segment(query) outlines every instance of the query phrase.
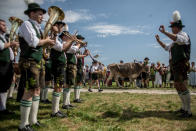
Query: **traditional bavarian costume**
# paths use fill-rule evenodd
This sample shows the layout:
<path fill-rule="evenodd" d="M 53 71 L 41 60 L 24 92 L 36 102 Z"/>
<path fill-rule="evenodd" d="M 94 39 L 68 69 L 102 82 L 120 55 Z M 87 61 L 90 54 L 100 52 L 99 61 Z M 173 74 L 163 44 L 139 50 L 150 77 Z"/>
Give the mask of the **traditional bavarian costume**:
<path fill-rule="evenodd" d="M 43 49 L 43 47 L 38 45 L 39 42 L 42 37 L 41 26 L 35 21 L 31 19 L 30 19 L 22 23 L 19 32 L 19 40 L 21 52 L 20 57 L 19 64 L 21 71 L 21 75 L 24 79 L 25 85 L 26 90 L 28 91 L 39 90 L 41 81 L 45 80 L 44 77 L 43 73 L 44 69 L 42 61 Z M 19 127 L 19 130 L 32 130 L 30 126 L 29 125 L 29 121 L 31 125 L 35 125 L 39 126 L 40 124 L 37 120 L 37 116 L 39 105 L 40 96 L 37 94 L 38 95 L 31 96 L 33 100 L 28 100 L 23 98 L 21 101 L 20 107 L 21 115 L 21 123 Z M 27 16 L 31 11 L 41 10 L 44 14 L 46 11 L 40 7 L 37 3 L 32 3 L 28 5 L 28 9 L 24 12 Z"/>
<path fill-rule="evenodd" d="M 1 82 L 0 93 L 0 112 L 2 112 L 2 113 L 6 111 L 7 111 L 6 108 L 7 95 L 7 91 L 10 87 L 12 82 L 13 76 L 13 72 L 14 74 L 13 70 L 12 61 L 14 59 L 14 55 L 12 49 L 10 47 L 6 48 L 4 48 L 4 44 L 7 43 L 8 39 L 5 34 L 0 34 L 0 78 Z"/>
<path fill-rule="evenodd" d="M 63 100 L 63 104 L 62 108 L 64 109 L 68 109 L 73 107 L 70 103 L 70 90 L 71 86 L 75 86 L 76 81 L 77 67 L 77 63 L 76 52 L 78 51 L 78 47 L 74 45 L 72 45 L 68 51 L 66 53 L 67 60 L 67 64 L 66 68 L 67 67 L 65 72 L 66 74 L 66 88 L 63 89 L 63 96 L 64 96 Z"/>
<path fill-rule="evenodd" d="M 188 89 L 187 88 L 187 82 L 188 76 L 187 76 L 189 68 L 190 68 L 189 64 L 190 54 L 190 50 L 191 42 L 189 37 L 186 33 L 181 30 L 181 31 L 176 34 L 177 39 L 170 44 L 169 46 L 165 46 L 165 50 L 168 51 L 169 51 L 170 65 L 172 74 L 173 74 L 175 85 L 182 102 L 182 106 L 179 112 L 182 113 L 182 117 L 190 117 L 192 116 L 190 104 L 190 93 Z M 184 26 L 183 24 L 182 26 L 182 22 L 180 19 L 179 12 L 174 12 L 174 15 L 178 14 L 177 15 L 179 16 L 177 20 L 174 19 L 174 22 L 171 22 L 170 28 L 175 27 L 182 29 Z"/>

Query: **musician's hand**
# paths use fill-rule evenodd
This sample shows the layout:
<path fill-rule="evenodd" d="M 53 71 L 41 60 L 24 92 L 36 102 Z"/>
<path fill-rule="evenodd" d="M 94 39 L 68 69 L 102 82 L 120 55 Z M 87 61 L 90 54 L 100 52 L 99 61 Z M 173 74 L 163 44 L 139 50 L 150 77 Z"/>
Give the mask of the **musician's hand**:
<path fill-rule="evenodd" d="M 164 25 L 161 25 L 159 28 L 159 30 L 161 33 L 165 33 L 165 29 Z"/>
<path fill-rule="evenodd" d="M 90 55 L 90 51 L 88 49 L 87 51 L 87 55 Z"/>
<path fill-rule="evenodd" d="M 59 31 L 57 26 L 52 26 L 52 31 L 56 33 L 60 32 Z"/>
<path fill-rule="evenodd" d="M 10 42 L 10 46 L 13 47 L 19 47 L 19 42 L 13 41 L 14 42 Z"/>
<path fill-rule="evenodd" d="M 159 35 L 155 35 L 156 40 L 157 40 L 159 43 L 160 39 Z"/>
<path fill-rule="evenodd" d="M 51 46 L 55 45 L 55 40 L 53 40 L 48 37 L 45 39 L 47 44 Z"/>
<path fill-rule="evenodd" d="M 87 56 L 88 56 L 88 50 L 85 50 L 83 54 Z"/>

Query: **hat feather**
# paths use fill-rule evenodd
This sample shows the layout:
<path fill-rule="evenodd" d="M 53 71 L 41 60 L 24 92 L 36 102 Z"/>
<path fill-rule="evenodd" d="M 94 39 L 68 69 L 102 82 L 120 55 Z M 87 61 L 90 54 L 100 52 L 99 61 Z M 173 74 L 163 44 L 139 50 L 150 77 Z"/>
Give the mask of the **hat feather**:
<path fill-rule="evenodd" d="M 180 12 L 176 10 L 176 11 L 173 12 L 173 21 L 176 22 L 180 20 L 181 20 Z"/>

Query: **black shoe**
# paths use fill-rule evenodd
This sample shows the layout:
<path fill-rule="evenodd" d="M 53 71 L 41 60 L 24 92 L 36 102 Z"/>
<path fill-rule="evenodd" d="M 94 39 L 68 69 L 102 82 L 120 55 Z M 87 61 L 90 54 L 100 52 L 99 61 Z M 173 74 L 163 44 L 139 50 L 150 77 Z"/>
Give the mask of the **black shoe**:
<path fill-rule="evenodd" d="M 104 90 L 102 89 L 98 89 L 98 92 L 102 92 Z"/>
<path fill-rule="evenodd" d="M 181 115 L 178 117 L 184 118 L 188 118 L 192 117 L 192 113 L 190 114 L 186 111 Z"/>
<path fill-rule="evenodd" d="M 65 114 L 59 110 L 58 112 L 63 115 Z"/>
<path fill-rule="evenodd" d="M 67 115 L 62 113 L 63 112 L 58 111 L 57 113 L 53 114 L 51 114 L 51 117 L 56 117 L 63 118 L 67 117 Z"/>
<path fill-rule="evenodd" d="M 181 108 L 182 109 L 180 109 L 176 111 L 173 112 L 176 114 L 182 113 L 180 114 L 182 114 L 186 112 L 186 111 Z"/>
<path fill-rule="evenodd" d="M 81 103 L 83 102 L 79 99 L 76 99 L 72 102 L 77 103 Z"/>
<path fill-rule="evenodd" d="M 46 104 L 51 104 L 52 102 L 47 99 L 43 102 Z"/>
<path fill-rule="evenodd" d="M 65 109 L 69 109 L 72 108 L 68 105 L 62 105 L 62 108 Z"/>
<path fill-rule="evenodd" d="M 92 89 L 89 88 L 88 90 L 89 92 L 93 92 Z"/>
<path fill-rule="evenodd" d="M 10 100 L 14 100 L 14 98 L 13 97 L 9 97 L 6 99 Z"/>
<path fill-rule="evenodd" d="M 76 106 L 74 106 L 70 104 L 71 105 L 67 105 L 71 108 L 74 108 Z"/>
<path fill-rule="evenodd" d="M 34 124 L 32 125 L 31 126 L 39 128 L 39 127 L 43 127 L 46 126 L 38 121 Z"/>
<path fill-rule="evenodd" d="M 26 125 L 26 126 L 21 129 L 19 128 L 18 127 L 18 131 L 34 131 L 32 127 L 30 125 Z"/>
<path fill-rule="evenodd" d="M 41 103 L 45 103 L 45 100 L 40 100 Z"/>

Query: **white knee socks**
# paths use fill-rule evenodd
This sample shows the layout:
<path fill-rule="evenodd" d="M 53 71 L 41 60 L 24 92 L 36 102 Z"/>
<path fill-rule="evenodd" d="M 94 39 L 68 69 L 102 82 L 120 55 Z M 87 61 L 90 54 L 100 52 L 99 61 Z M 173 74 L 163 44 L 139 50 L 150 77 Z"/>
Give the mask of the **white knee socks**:
<path fill-rule="evenodd" d="M 20 127 L 19 125 L 20 129 L 21 129 L 25 127 L 25 126 L 29 124 L 29 116 L 32 104 L 32 101 L 22 100 L 21 99 L 20 106 L 21 120 Z"/>
<path fill-rule="evenodd" d="M 63 91 L 63 105 L 70 105 L 70 88 L 64 88 Z"/>
<path fill-rule="evenodd" d="M 37 123 L 37 117 L 39 106 L 40 96 L 33 96 L 33 99 L 31 108 L 29 121 L 32 126 L 34 124 Z"/>
<path fill-rule="evenodd" d="M 60 93 L 58 92 L 53 92 L 52 103 L 52 114 L 54 114 L 58 112 L 59 110 L 60 97 Z"/>
<path fill-rule="evenodd" d="M 0 111 L 6 110 L 6 106 L 7 98 L 7 92 L 3 93 L 0 93 Z"/>

